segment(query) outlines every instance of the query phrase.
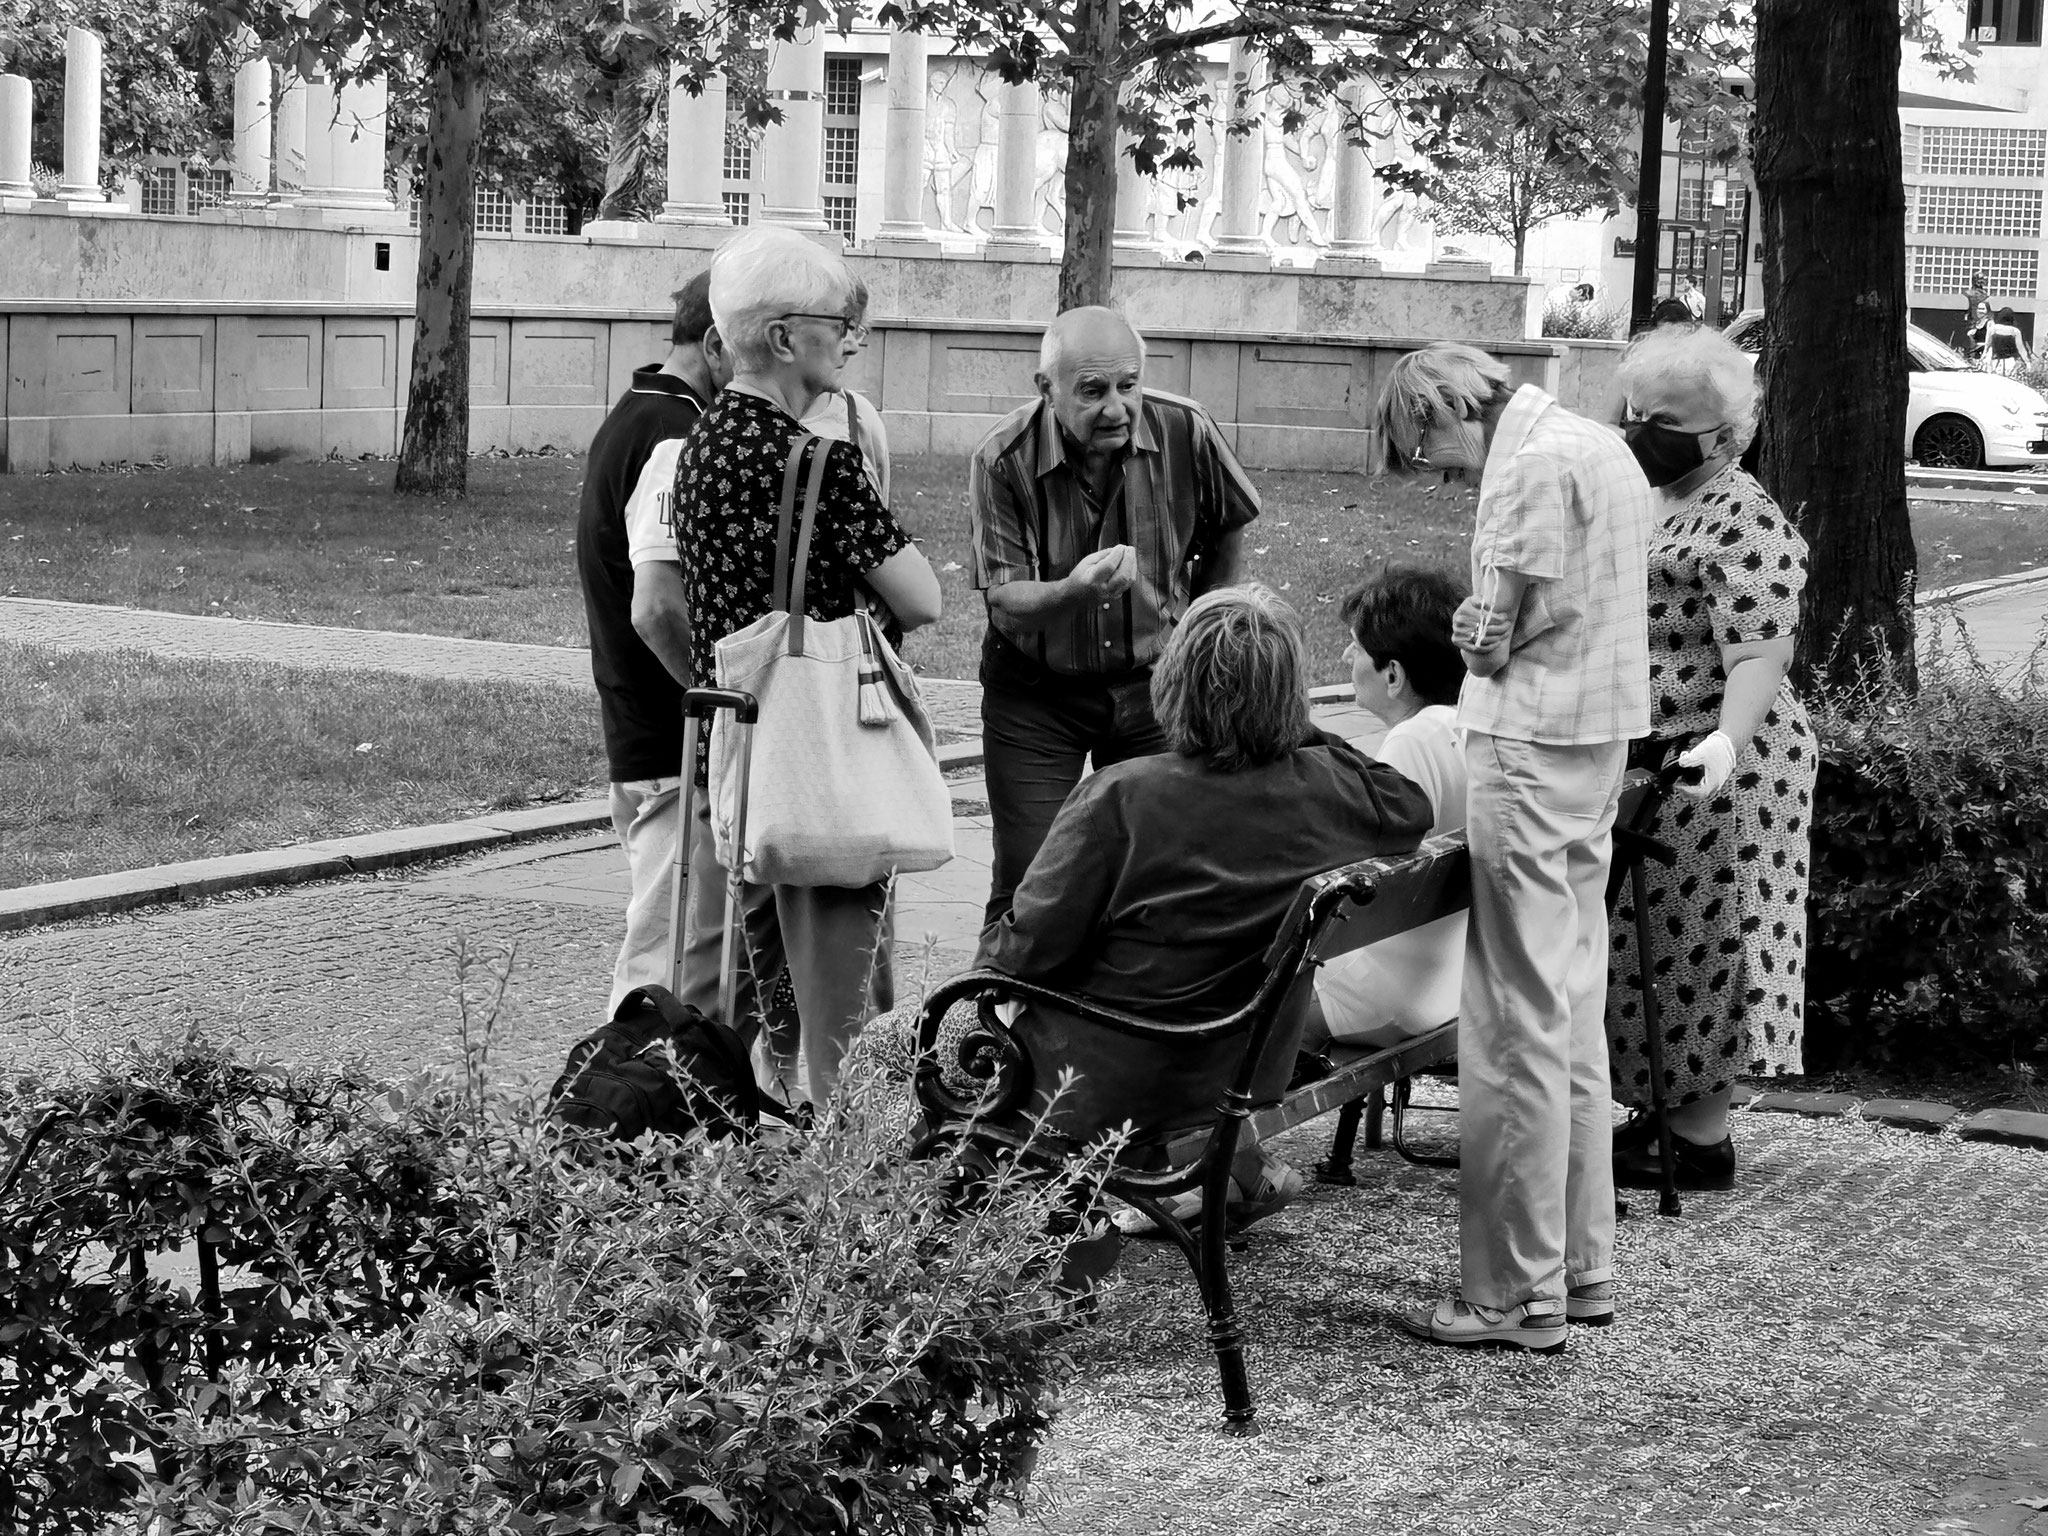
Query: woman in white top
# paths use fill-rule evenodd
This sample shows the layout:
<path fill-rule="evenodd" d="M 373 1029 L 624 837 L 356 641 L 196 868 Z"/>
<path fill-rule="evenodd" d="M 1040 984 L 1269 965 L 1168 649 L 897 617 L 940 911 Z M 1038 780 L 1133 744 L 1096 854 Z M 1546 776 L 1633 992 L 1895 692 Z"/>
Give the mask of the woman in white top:
<path fill-rule="evenodd" d="M 1430 836 L 1458 830 L 1465 826 L 1466 774 L 1464 754 L 1452 723 L 1465 665 L 1451 638 L 1452 618 L 1467 593 L 1463 583 L 1446 573 L 1414 566 L 1390 564 L 1345 597 L 1341 613 L 1354 638 L 1347 650 L 1356 702 L 1390 727 L 1376 755 L 1425 791 L 1434 812 Z M 1303 1048 L 1318 1051 L 1327 1043 L 1383 1048 L 1458 1017 L 1467 917 L 1461 912 L 1330 961 L 1318 969 Z"/>

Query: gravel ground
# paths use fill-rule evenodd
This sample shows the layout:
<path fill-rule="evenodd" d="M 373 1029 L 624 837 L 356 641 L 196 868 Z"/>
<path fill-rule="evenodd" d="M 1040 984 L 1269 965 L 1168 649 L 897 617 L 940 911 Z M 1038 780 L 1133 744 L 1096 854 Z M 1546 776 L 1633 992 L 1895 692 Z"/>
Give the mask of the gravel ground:
<path fill-rule="evenodd" d="M 1376 1155 L 1361 1161 L 1358 1189 L 1317 1188 L 1254 1234 L 1233 1262 L 1260 1412 L 1256 1437 L 1224 1436 L 1192 1287 L 1176 1251 L 1154 1243 L 1127 1252 L 1040 1472 L 1037 1504 L 997 1531 L 1250 1536 L 1261 1533 L 1801 1532 L 2036 1531 L 2028 1506 L 2015 1506 L 2020 1524 L 1983 1524 L 1969 1517 L 2015 1496 L 2048 1496 L 2048 1320 L 2042 1313 L 2044 1154 L 1841 1122 L 1758 1114 L 1737 1119 L 1742 1181 L 1733 1193 L 1690 1195 L 1684 1220 L 1657 1219 L 1650 1194 L 1620 1229 L 1618 1326 L 1572 1330 L 1569 1352 L 1555 1360 L 1428 1347 L 1393 1331 L 1389 1309 L 1432 1299 L 1455 1286 L 1455 1176 Z M 1299 1164 L 1317 1156 L 1328 1127 L 1307 1127 L 1286 1142 Z"/>

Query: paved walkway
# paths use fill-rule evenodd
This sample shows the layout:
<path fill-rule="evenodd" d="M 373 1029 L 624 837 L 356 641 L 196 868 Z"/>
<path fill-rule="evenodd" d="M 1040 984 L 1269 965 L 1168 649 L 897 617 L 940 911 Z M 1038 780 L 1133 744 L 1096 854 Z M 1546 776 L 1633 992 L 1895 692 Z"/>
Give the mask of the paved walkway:
<path fill-rule="evenodd" d="M 324 670 L 364 670 L 473 681 L 502 681 L 592 689 L 588 649 L 466 639 L 418 634 L 189 615 L 50 600 L 0 597 L 0 639 L 69 651 L 141 650 L 180 659 L 250 662 Z M 945 732 L 979 734 L 979 689 L 973 684 L 934 679 L 926 684 L 936 727 Z"/>

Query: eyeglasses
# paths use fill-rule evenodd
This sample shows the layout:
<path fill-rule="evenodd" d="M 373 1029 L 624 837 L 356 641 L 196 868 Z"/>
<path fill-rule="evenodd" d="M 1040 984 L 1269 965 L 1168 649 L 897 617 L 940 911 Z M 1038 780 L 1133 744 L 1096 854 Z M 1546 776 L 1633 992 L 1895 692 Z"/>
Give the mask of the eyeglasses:
<path fill-rule="evenodd" d="M 775 318 L 781 320 L 797 318 L 814 318 L 839 324 L 841 339 L 850 338 L 858 344 L 865 344 L 870 334 L 870 328 L 864 324 L 857 323 L 842 315 L 807 312 L 791 312 Z"/>

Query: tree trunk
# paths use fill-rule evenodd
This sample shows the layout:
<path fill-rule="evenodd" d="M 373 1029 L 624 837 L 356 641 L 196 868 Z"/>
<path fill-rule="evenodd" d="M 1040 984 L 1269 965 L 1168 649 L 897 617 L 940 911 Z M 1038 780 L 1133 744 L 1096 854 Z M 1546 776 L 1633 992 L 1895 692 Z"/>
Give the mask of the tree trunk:
<path fill-rule="evenodd" d="M 484 105 L 483 70 L 489 0 L 438 0 L 421 207 L 414 346 L 403 438 L 394 488 L 402 494 L 465 495 L 469 429 L 470 311 L 474 256 L 475 189 Z"/>
<path fill-rule="evenodd" d="M 1766 339 L 1761 362 L 1762 479 L 1811 549 L 1794 667 L 1800 680 L 1852 676 L 1858 659 L 1888 652 L 1912 677 L 1914 636 L 1910 601 L 1916 561 L 1908 515 L 1903 444 L 1908 399 L 1903 194 L 1897 87 L 1902 45 L 1897 0 L 1761 0 L 1757 14 L 1757 103 L 1751 151 L 1761 205 Z"/>
<path fill-rule="evenodd" d="M 1519 225 L 1514 232 L 1513 245 L 1513 275 L 1520 277 L 1524 275 L 1527 228 Z"/>
<path fill-rule="evenodd" d="M 1063 249 L 1057 306 L 1060 312 L 1079 306 L 1105 304 L 1110 300 L 1118 165 L 1117 137 L 1120 78 L 1117 65 L 1119 0 L 1076 0 L 1073 23 L 1079 41 L 1071 74 L 1070 130 L 1064 177 L 1066 200 Z"/>

